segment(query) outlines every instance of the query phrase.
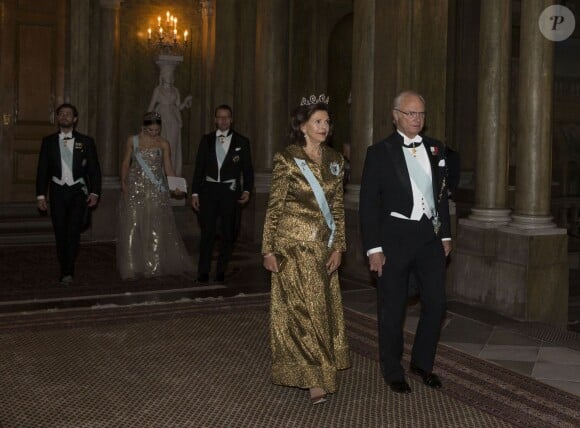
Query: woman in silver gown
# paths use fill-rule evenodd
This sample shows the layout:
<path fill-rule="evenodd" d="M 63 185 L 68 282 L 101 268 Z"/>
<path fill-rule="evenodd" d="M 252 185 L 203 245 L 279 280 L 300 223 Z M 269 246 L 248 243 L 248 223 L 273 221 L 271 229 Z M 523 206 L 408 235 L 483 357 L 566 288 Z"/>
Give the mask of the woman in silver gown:
<path fill-rule="evenodd" d="M 155 112 L 149 112 L 144 117 L 142 132 L 128 138 L 121 167 L 121 185 L 122 195 L 119 206 L 119 215 L 116 254 L 118 268 L 122 279 L 132 279 L 172 274 L 176 275 L 193 271 L 193 266 L 177 228 L 169 199 L 170 195 L 166 175 L 173 176 L 174 172 L 171 162 L 171 150 L 168 142 L 160 136 L 161 128 L 161 116 Z"/>

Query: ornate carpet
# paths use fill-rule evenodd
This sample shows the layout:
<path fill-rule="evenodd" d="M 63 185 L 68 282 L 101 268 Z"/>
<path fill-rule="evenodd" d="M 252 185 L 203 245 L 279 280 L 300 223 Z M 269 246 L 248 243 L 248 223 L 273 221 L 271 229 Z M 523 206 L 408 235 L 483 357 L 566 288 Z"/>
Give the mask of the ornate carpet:
<path fill-rule="evenodd" d="M 524 376 L 442 346 L 435 366 L 444 383 L 444 389 L 436 392 L 424 386 L 415 377 L 409 377 L 413 393 L 403 396 L 392 393 L 381 379 L 377 359 L 375 321 L 353 311 L 345 310 L 353 364 L 351 369 L 341 372 L 341 387 L 326 403 L 312 407 L 304 390 L 275 386 L 269 381 L 268 316 L 268 296 L 210 299 L 169 304 L 103 308 L 0 317 L 0 422 L 3 427 L 363 427 L 574 427 L 580 420 L 580 399 Z M 408 363 L 408 347 L 404 357 Z"/>
<path fill-rule="evenodd" d="M 58 285 L 59 269 L 54 245 L 18 246 L 0 247 L 0 277 L 3 278 L 4 286 L 0 287 L 0 301 L 60 298 L 74 296 L 88 296 L 102 294 L 112 294 L 136 291 L 151 291 L 190 287 L 194 285 L 194 276 L 166 276 L 157 278 L 141 279 L 137 281 L 122 281 L 116 268 L 115 243 L 102 243 L 90 244 L 82 243 L 78 251 L 74 286 L 64 287 Z"/>

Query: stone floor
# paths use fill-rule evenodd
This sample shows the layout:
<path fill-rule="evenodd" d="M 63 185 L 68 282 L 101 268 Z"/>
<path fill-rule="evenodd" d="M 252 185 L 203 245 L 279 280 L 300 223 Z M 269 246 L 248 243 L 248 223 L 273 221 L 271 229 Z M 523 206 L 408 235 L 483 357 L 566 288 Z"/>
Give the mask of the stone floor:
<path fill-rule="evenodd" d="M 580 333 L 536 323 L 524 323 L 454 301 L 449 301 L 448 315 L 442 330 L 441 342 L 469 354 L 492 362 L 574 394 L 580 396 Z M 184 288 L 155 291 L 133 292 L 119 294 L 82 297 L 72 297 L 64 299 L 28 302 L 0 302 L 0 318 L 8 317 L 15 312 L 65 310 L 69 308 L 92 306 L 151 304 L 188 299 L 215 298 L 245 294 L 269 293 L 269 275 L 260 267 L 261 259 L 255 248 L 238 246 L 232 265 L 231 273 L 227 276 L 225 285 L 210 284 L 203 286 L 193 283 L 184 284 Z M 344 306 L 376 318 L 375 290 L 372 285 L 349 280 L 342 280 Z M 412 332 L 416 327 L 420 310 L 420 303 L 410 302 L 407 313 L 406 328 Z M 580 313 L 580 300 L 575 292 L 571 299 L 570 314 Z"/>

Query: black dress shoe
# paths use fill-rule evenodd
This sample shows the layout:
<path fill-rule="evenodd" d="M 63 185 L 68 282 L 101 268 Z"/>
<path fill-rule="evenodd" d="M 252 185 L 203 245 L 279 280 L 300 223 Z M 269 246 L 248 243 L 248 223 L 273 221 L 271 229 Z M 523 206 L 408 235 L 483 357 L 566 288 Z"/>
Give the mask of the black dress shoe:
<path fill-rule="evenodd" d="M 59 285 L 64 286 L 72 285 L 73 283 L 73 277 L 70 275 L 66 275 L 62 277 L 59 282 Z"/>
<path fill-rule="evenodd" d="M 432 373 L 428 373 L 422 369 L 418 367 L 411 363 L 410 367 L 410 371 L 415 374 L 421 377 L 424 384 L 429 387 L 436 389 L 442 388 L 442 384 L 439 378 L 436 374 Z"/>
<path fill-rule="evenodd" d="M 412 391 L 408 383 L 403 379 L 401 380 L 393 381 L 389 382 L 390 389 L 394 392 L 402 394 L 407 394 L 412 392 Z"/>
<path fill-rule="evenodd" d="M 221 273 L 217 273 L 214 279 L 214 282 L 220 284 L 224 284 L 225 282 L 225 274 Z"/>
<path fill-rule="evenodd" d="M 209 282 L 209 275 L 207 274 L 199 274 L 196 282 L 205 284 Z"/>

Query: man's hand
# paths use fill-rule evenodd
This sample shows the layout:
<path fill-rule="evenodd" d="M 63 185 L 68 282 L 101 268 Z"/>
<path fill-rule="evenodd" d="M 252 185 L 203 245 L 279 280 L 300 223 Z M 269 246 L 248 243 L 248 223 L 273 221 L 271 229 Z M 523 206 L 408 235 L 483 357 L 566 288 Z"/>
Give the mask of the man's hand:
<path fill-rule="evenodd" d="M 198 195 L 193 195 L 192 197 L 191 204 L 192 208 L 196 211 L 199 211 L 200 204 Z"/>
<path fill-rule="evenodd" d="M 446 258 L 449 255 L 452 250 L 452 241 L 450 240 L 449 240 L 442 241 L 442 242 Z"/>
<path fill-rule="evenodd" d="M 88 207 L 92 207 L 91 208 L 96 206 L 98 202 L 98 196 L 94 194 L 89 194 L 87 199 Z"/>
<path fill-rule="evenodd" d="M 248 202 L 250 198 L 250 196 L 249 192 L 243 192 L 241 196 L 240 197 L 237 202 L 242 205 Z"/>
<path fill-rule="evenodd" d="M 386 259 L 383 253 L 384 252 L 376 252 L 378 253 L 374 253 L 369 256 L 369 267 L 371 272 L 377 272 L 377 274 L 380 278 L 382 275 L 382 271 L 384 263 L 385 265 Z"/>
<path fill-rule="evenodd" d="M 46 212 L 47 210 L 47 203 L 46 199 L 38 199 L 37 202 L 37 207 L 39 211 Z"/>

